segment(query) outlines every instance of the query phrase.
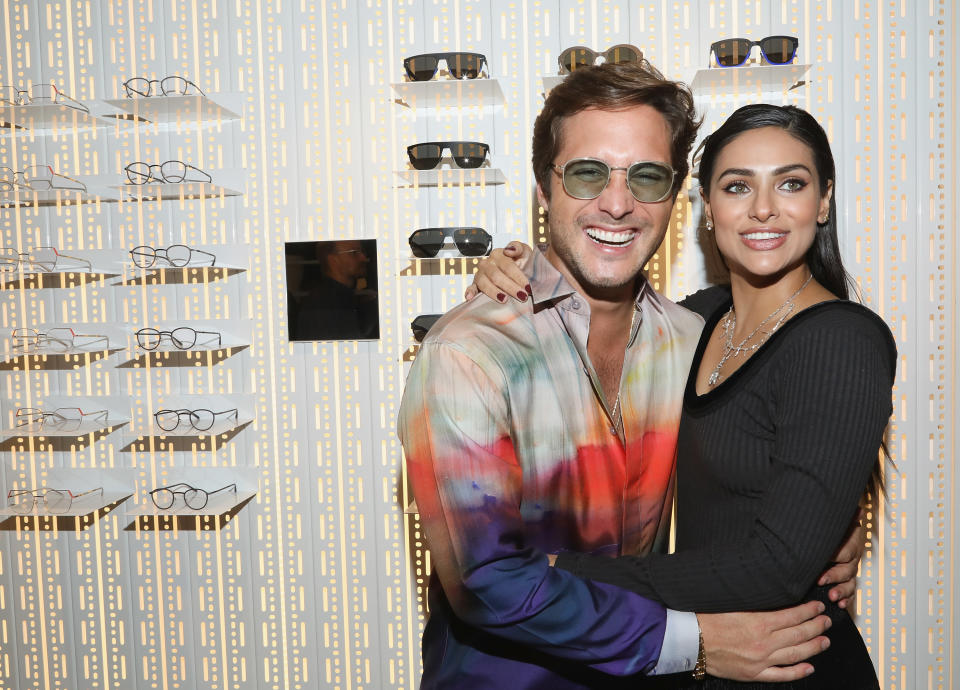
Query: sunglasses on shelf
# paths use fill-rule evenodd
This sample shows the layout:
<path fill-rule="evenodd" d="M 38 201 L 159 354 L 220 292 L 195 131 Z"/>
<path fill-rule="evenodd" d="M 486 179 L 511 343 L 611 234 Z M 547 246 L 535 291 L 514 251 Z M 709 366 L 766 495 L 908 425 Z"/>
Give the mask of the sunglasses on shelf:
<path fill-rule="evenodd" d="M 445 142 L 427 142 L 415 144 L 407 147 L 407 152 L 411 165 L 418 170 L 428 170 L 436 168 L 441 162 L 444 150 L 448 150 L 457 166 L 461 168 L 479 168 L 484 162 L 489 151 L 489 147 L 486 143 L 463 141 L 449 141 Z"/>
<path fill-rule="evenodd" d="M 424 314 L 416 317 L 411 323 L 411 328 L 414 338 L 417 342 L 421 342 L 433 326 L 444 314 Z"/>
<path fill-rule="evenodd" d="M 612 170 L 622 170 L 626 171 L 625 182 L 635 200 L 644 203 L 658 203 L 668 198 L 672 190 L 676 174 L 672 167 L 663 162 L 653 161 L 638 161 L 625 168 L 611 166 L 602 160 L 590 158 L 574 158 L 561 165 L 553 165 L 552 169 L 561 175 L 563 187 L 567 194 L 576 199 L 594 199 L 602 193 L 610 181 Z"/>
<path fill-rule="evenodd" d="M 620 44 L 611 47 L 604 51 L 598 52 L 584 46 L 576 46 L 565 49 L 558 58 L 559 69 L 561 74 L 568 74 L 578 69 L 596 64 L 597 59 L 601 57 L 607 62 L 616 64 L 638 62 L 643 61 L 643 52 L 638 48 L 628 44 Z"/>
<path fill-rule="evenodd" d="M 480 53 L 460 52 L 439 52 L 417 55 L 405 58 L 403 62 L 405 70 L 411 80 L 420 82 L 431 80 L 436 76 L 441 59 L 446 63 L 448 73 L 456 79 L 476 79 L 481 73 L 483 68 L 486 64 L 486 57 Z"/>
<path fill-rule="evenodd" d="M 444 246 L 446 238 L 451 238 L 458 251 L 465 256 L 471 257 L 486 256 L 492 249 L 492 237 L 484 229 L 477 227 L 447 227 L 445 228 L 426 228 L 417 230 L 409 236 L 408 242 L 414 256 L 418 258 L 435 258 Z"/>
<path fill-rule="evenodd" d="M 712 43 L 710 49 L 719 67 L 737 67 L 746 63 L 754 46 L 758 46 L 765 62 L 772 65 L 783 65 L 791 63 L 795 58 L 798 45 L 798 38 L 790 36 L 769 36 L 758 41 L 742 38 L 730 38 Z"/>

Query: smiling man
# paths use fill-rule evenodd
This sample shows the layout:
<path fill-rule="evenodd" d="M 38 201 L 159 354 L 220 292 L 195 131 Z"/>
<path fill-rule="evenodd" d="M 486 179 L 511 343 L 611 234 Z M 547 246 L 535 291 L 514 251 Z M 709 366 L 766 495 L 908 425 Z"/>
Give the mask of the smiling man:
<path fill-rule="evenodd" d="M 523 302 L 478 298 L 449 312 L 430 331 L 408 376 L 398 426 L 433 565 L 429 620 L 423 638 L 424 672 L 421 688 L 534 688 L 645 687 L 635 675 L 691 671 L 706 647 L 712 651 L 711 674 L 737 679 L 795 680 L 810 671 L 807 664 L 788 666 L 821 650 L 827 620 L 818 601 L 779 612 L 701 615 L 702 639 L 695 614 L 672 611 L 632 593 L 551 568 L 546 554 L 571 551 L 610 555 L 641 554 L 665 547 L 682 391 L 703 320 L 654 292 L 640 271 L 663 240 L 698 125 L 691 95 L 684 85 L 666 80 L 646 63 L 579 69 L 552 91 L 534 127 L 533 158 L 538 197 L 549 218 L 551 246 L 529 264 Z"/>

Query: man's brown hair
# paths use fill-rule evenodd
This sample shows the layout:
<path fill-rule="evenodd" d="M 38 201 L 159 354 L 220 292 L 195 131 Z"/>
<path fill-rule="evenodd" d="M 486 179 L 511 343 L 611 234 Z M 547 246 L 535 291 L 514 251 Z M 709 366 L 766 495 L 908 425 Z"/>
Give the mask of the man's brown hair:
<path fill-rule="evenodd" d="M 668 80 L 645 59 L 639 62 L 619 64 L 608 63 L 577 69 L 552 89 L 534 125 L 532 162 L 536 179 L 546 197 L 550 195 L 550 176 L 556 155 L 561 146 L 562 127 L 564 120 L 581 111 L 592 108 L 608 111 L 614 111 L 640 105 L 650 105 L 663 116 L 671 133 L 671 165 L 677 171 L 673 193 L 678 191 L 689 171 L 688 156 L 701 122 L 696 115 L 693 96 L 685 84 Z"/>

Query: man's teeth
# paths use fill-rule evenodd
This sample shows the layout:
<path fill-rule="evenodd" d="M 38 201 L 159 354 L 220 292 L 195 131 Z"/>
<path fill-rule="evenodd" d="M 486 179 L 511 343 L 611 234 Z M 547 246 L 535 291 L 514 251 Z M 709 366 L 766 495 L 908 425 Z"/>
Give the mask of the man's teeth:
<path fill-rule="evenodd" d="M 766 240 L 777 239 L 785 235 L 787 233 L 767 232 L 756 232 L 752 233 L 748 233 L 743 235 L 744 238 L 748 240 Z"/>
<path fill-rule="evenodd" d="M 636 231 L 616 232 L 606 231 L 594 228 L 586 228 L 586 232 L 588 236 L 595 240 L 606 244 L 619 245 L 626 245 L 636 236 Z"/>

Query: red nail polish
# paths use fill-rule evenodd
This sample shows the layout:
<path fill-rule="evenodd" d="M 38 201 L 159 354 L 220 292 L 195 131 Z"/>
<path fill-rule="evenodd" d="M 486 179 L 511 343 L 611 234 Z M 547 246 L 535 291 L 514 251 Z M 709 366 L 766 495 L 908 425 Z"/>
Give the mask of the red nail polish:
<path fill-rule="evenodd" d="M 506 299 L 506 295 L 503 293 L 497 293 L 497 300 L 502 303 L 505 303 Z"/>
<path fill-rule="evenodd" d="M 519 291 L 517 294 L 518 299 L 522 302 L 524 302 L 527 300 L 527 296 L 523 291 Z"/>
<path fill-rule="evenodd" d="M 532 289 L 530 284 L 526 284 L 525 289 L 528 295 L 532 297 Z"/>

